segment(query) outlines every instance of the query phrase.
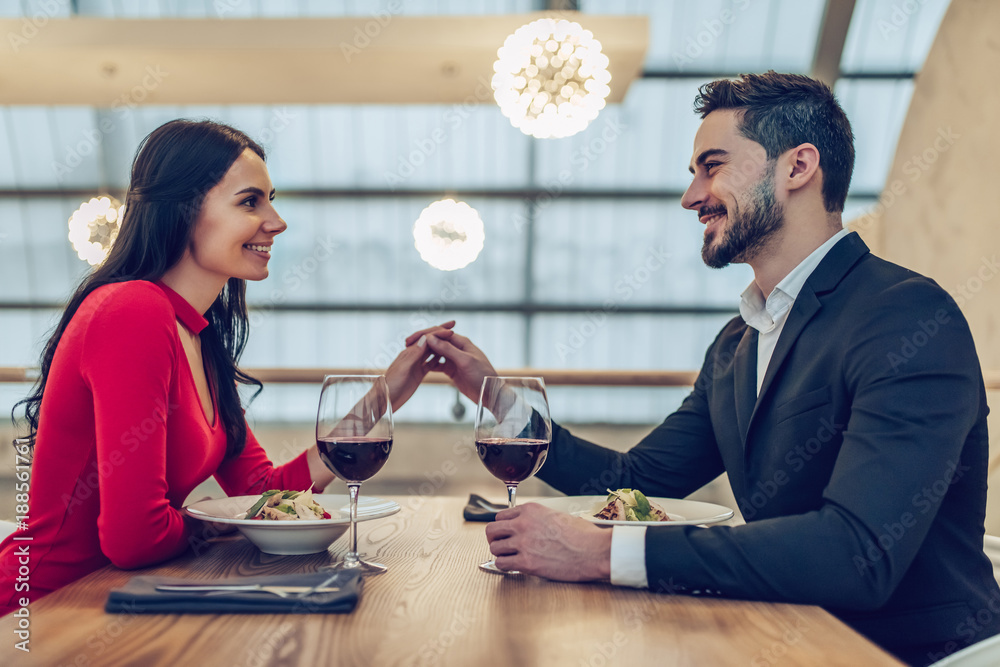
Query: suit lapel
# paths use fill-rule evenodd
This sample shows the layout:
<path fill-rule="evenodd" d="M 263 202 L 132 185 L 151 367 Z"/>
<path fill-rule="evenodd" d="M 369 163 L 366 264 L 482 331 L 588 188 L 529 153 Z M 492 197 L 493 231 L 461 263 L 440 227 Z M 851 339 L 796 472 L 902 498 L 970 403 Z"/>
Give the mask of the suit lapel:
<path fill-rule="evenodd" d="M 746 429 L 743 433 L 745 442 L 751 426 L 758 413 L 758 408 L 798 338 L 808 323 L 820 309 L 822 305 L 818 295 L 832 291 L 860 259 L 870 251 L 855 231 L 835 244 L 806 281 L 794 302 L 785 322 L 769 363 Z"/>
<path fill-rule="evenodd" d="M 736 403 L 737 422 L 742 440 L 745 446 L 747 433 L 757 397 L 756 385 L 757 369 L 757 354 L 758 332 L 753 327 L 747 326 L 735 352 L 734 359 L 734 395 Z"/>
<path fill-rule="evenodd" d="M 808 323 L 821 308 L 821 303 L 814 293 L 806 284 L 801 291 L 793 304 L 782 329 L 768 365 L 757 400 L 758 405 L 772 384 L 774 379 L 800 334 Z M 751 420 L 756 413 L 755 407 Z"/>

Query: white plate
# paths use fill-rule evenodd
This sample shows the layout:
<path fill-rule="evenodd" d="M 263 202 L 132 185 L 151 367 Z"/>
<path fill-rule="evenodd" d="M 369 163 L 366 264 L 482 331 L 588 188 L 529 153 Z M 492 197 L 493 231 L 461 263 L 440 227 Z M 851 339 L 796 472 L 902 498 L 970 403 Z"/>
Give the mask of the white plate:
<path fill-rule="evenodd" d="M 238 496 L 200 501 L 186 507 L 185 510 L 189 515 L 202 520 L 228 524 L 256 526 L 264 525 L 279 530 L 306 526 L 325 525 L 350 522 L 349 512 L 350 504 L 349 496 L 345 494 L 314 494 L 315 501 L 331 514 L 332 519 L 281 521 L 250 520 L 236 517 L 244 516 L 251 506 L 260 499 L 260 495 L 250 496 Z M 360 495 L 358 503 L 358 521 L 362 521 L 385 517 L 400 512 L 400 507 L 396 502 L 375 497 Z"/>
<path fill-rule="evenodd" d="M 300 555 L 325 551 L 330 545 L 346 531 L 350 523 L 349 496 L 341 494 L 314 494 L 314 499 L 331 515 L 332 519 L 279 521 L 250 520 L 240 518 L 261 496 L 239 496 L 201 501 L 184 508 L 187 514 L 201 520 L 234 525 L 263 552 L 281 555 Z M 401 508 L 396 502 L 375 497 L 360 496 L 358 504 L 358 522 L 382 518 L 399 512 Z"/>
<path fill-rule="evenodd" d="M 619 520 L 605 520 L 594 517 L 598 503 L 602 508 L 607 502 L 607 495 L 599 496 L 572 496 L 549 498 L 533 501 L 556 510 L 584 518 L 596 524 L 611 526 L 617 525 L 651 527 L 710 524 L 728 520 L 734 516 L 733 510 L 719 505 L 697 501 L 655 497 L 648 498 L 659 505 L 672 520 L 668 521 L 642 522 Z"/>

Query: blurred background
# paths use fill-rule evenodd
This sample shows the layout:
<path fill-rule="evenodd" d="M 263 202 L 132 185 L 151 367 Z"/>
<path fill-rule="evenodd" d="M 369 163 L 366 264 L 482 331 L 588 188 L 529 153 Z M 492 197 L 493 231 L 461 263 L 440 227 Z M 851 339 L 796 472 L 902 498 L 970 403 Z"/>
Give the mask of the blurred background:
<path fill-rule="evenodd" d="M 367 33 L 374 50 L 394 35 L 375 28 L 401 17 L 492 19 L 553 9 L 579 11 L 574 19 L 599 31 L 601 15 L 647 17 L 641 63 L 627 87 L 621 102 L 608 104 L 586 130 L 564 139 L 536 139 L 514 128 L 483 87 L 442 103 L 163 103 L 173 81 L 168 68 L 114 84 L 121 94 L 96 96 L 103 104 L 45 103 L 8 99 L 0 87 L 0 368 L 36 367 L 40 349 L 68 296 L 89 268 L 67 240 L 67 219 L 90 196 L 124 192 L 135 147 L 149 131 L 171 118 L 210 118 L 235 125 L 265 145 L 279 210 L 289 227 L 275 242 L 269 280 L 248 285 L 253 330 L 241 364 L 249 369 L 385 368 L 411 331 L 451 319 L 501 368 L 692 371 L 700 367 L 705 350 L 723 323 L 736 314 L 739 294 L 753 277 L 747 266 L 710 270 L 700 262 L 701 224 L 678 201 L 689 181 L 688 164 L 698 120 L 691 107 L 699 85 L 716 78 L 769 70 L 825 75 L 853 123 L 858 156 L 844 220 L 873 220 L 863 235 L 892 258 L 891 234 L 876 234 L 885 207 L 876 205 L 900 163 L 897 149 L 921 70 L 948 9 L 948 0 L 716 0 L 706 1 L 616 0 L 549 3 L 535 0 L 312 1 L 214 0 L 0 0 L 0 17 L 22 27 L 0 55 L 13 68 L 38 34 L 64 19 L 126 20 L 253 20 L 281 26 L 290 20 L 349 19 Z M 464 494 L 474 490 L 501 500 L 504 488 L 478 462 L 472 451 L 473 406 L 448 385 L 426 385 L 396 414 L 396 442 L 387 467 L 364 487 L 365 493 Z M 688 387 L 553 386 L 548 390 L 553 417 L 579 434 L 624 450 L 678 406 Z M 288 460 L 311 443 L 319 389 L 319 382 L 269 382 L 246 412 L 259 439 L 277 461 Z M 486 234 L 482 252 L 470 265 L 443 272 L 424 261 L 414 246 L 413 225 L 425 207 L 448 195 L 478 210 Z M 252 71 L 210 83 L 221 95 L 249 88 L 261 100 L 277 82 L 270 74 Z M 0 407 L 6 415 L 31 385 L 10 380 L 0 384 Z M 305 62 L 282 75 L 308 86 L 324 63 Z M 697 495 L 736 507 L 724 479 Z M 343 57 L 366 66 L 357 41 L 340 44 Z M 539 480 L 527 481 L 522 495 L 553 493 Z M 2 456 L 0 478 L 9 486 L 13 456 Z M 15 434 L 6 419 L 0 431 L 5 441 Z M 209 482 L 198 495 L 221 493 Z M 0 499 L 0 517 L 14 504 Z"/>

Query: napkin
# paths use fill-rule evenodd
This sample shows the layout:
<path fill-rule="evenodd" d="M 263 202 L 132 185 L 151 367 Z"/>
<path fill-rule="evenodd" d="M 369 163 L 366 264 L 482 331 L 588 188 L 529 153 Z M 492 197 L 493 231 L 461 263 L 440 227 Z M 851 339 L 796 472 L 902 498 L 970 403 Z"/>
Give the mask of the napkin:
<path fill-rule="evenodd" d="M 339 587 L 339 591 L 312 594 L 302 598 L 283 598 L 266 592 L 212 592 L 162 592 L 155 589 L 157 585 L 197 584 L 202 585 L 253 584 L 284 586 L 315 586 L 329 579 L 335 573 L 327 571 L 309 573 L 196 580 L 173 577 L 143 576 L 132 577 L 125 586 L 110 592 L 105 608 L 108 613 L 351 613 L 360 601 L 363 580 L 358 572 L 338 572 L 336 578 L 323 587 Z"/>
<path fill-rule="evenodd" d="M 476 494 L 470 494 L 468 503 L 463 510 L 463 516 L 466 521 L 472 521 L 489 522 L 494 521 L 498 512 L 507 508 L 506 504 L 493 503 Z"/>

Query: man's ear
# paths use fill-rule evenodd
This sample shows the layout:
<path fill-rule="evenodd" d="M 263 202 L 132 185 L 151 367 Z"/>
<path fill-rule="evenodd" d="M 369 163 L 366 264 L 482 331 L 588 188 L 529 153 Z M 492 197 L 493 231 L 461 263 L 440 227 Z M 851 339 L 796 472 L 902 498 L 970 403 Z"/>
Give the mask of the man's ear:
<path fill-rule="evenodd" d="M 820 155 L 818 150 L 812 143 L 803 143 L 798 146 L 788 150 L 781 161 L 782 176 L 784 177 L 784 187 L 789 190 L 797 190 L 813 182 L 819 183 L 821 178 L 820 165 Z"/>

